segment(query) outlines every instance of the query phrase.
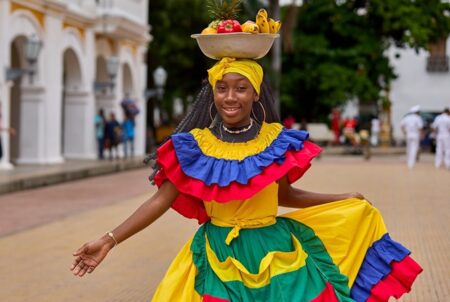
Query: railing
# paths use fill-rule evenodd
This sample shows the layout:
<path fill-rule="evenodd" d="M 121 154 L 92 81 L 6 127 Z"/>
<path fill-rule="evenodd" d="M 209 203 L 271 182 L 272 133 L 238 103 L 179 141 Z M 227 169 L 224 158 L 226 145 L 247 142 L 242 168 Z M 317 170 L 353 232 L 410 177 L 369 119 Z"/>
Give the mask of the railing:
<path fill-rule="evenodd" d="M 100 15 L 106 14 L 111 15 L 116 15 L 128 18 L 135 21 L 139 23 L 147 23 L 148 5 L 148 1 L 126 0 L 96 0 L 97 9 L 97 13 Z"/>
<path fill-rule="evenodd" d="M 427 60 L 427 67 L 426 67 L 428 72 L 448 72 L 449 70 L 449 57 L 447 56 L 429 56 Z"/>

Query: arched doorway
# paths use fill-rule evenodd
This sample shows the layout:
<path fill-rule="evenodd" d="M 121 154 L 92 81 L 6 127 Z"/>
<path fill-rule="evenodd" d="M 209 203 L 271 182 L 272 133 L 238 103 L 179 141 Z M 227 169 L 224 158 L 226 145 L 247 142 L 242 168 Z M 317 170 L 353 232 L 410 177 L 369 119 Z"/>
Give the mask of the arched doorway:
<path fill-rule="evenodd" d="M 22 85 L 23 81 L 22 77 L 18 77 L 12 84 L 10 98 L 11 101 L 10 106 L 10 124 L 12 128 L 16 130 L 16 135 L 10 135 L 10 160 L 15 164 L 20 157 L 21 149 L 21 143 L 23 136 L 23 132 L 27 130 L 24 126 L 22 130 L 23 121 L 21 120 L 22 112 Z M 24 55 L 24 47 L 26 40 L 26 36 L 18 36 L 11 44 L 11 68 L 25 68 Z"/>
<path fill-rule="evenodd" d="M 85 112 L 84 108 L 86 104 L 80 92 L 82 85 L 82 78 L 80 64 L 79 60 L 75 52 L 70 48 L 63 53 L 63 81 L 61 125 L 62 126 L 61 137 L 61 149 L 63 157 L 77 157 L 83 154 L 83 148 L 85 120 Z"/>

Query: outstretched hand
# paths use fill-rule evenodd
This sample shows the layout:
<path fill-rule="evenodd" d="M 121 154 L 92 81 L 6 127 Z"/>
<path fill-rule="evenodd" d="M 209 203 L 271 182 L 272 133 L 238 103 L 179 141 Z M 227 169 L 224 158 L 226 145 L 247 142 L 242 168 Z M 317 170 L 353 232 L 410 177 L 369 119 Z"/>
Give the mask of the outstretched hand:
<path fill-rule="evenodd" d="M 346 198 L 354 198 L 363 200 L 367 201 L 370 205 L 373 205 L 368 199 L 364 197 L 361 193 L 357 192 L 350 192 L 352 193 L 348 193 L 348 197 Z"/>
<path fill-rule="evenodd" d="M 83 277 L 87 273 L 92 273 L 95 269 L 103 260 L 115 244 L 109 238 L 104 236 L 96 240 L 89 242 L 83 245 L 83 246 L 73 253 L 73 255 L 75 258 L 70 269 L 75 276 Z"/>

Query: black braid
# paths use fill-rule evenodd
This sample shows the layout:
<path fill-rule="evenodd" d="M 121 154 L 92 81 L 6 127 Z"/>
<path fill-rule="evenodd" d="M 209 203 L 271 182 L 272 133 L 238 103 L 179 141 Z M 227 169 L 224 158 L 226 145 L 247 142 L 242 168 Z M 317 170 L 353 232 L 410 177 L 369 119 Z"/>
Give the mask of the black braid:
<path fill-rule="evenodd" d="M 216 116 L 217 112 L 215 106 L 212 105 L 214 101 L 213 89 L 207 80 L 202 81 L 202 87 L 195 100 L 190 110 L 178 125 L 172 134 L 188 132 L 195 128 L 202 129 L 211 126 L 210 107 L 212 116 Z M 275 108 L 275 104 L 272 90 L 266 79 L 264 79 L 261 85 L 259 100 L 264 107 L 266 122 L 270 123 L 275 122 L 280 122 L 279 116 Z M 264 117 L 264 113 L 260 104 L 254 103 L 253 110 L 256 121 L 261 123 Z M 160 168 L 155 162 L 152 167 L 154 172 L 149 176 L 149 180 L 154 184 L 154 177 Z M 147 164 L 152 160 L 156 160 L 157 156 L 155 150 L 144 159 L 144 163 Z M 161 144 L 165 143 L 170 137 L 169 135 Z"/>

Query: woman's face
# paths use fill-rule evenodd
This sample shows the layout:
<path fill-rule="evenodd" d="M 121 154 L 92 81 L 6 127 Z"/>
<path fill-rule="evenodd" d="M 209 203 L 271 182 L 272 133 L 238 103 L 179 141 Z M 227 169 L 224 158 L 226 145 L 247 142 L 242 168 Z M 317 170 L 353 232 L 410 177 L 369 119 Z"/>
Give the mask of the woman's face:
<path fill-rule="evenodd" d="M 223 76 L 222 80 L 217 81 L 216 84 L 214 94 L 214 102 L 218 113 L 222 119 L 225 126 L 230 127 L 240 127 L 248 125 L 250 122 L 250 116 L 252 108 L 254 102 L 258 100 L 258 96 L 250 82 L 246 77 L 237 73 L 228 73 Z"/>

